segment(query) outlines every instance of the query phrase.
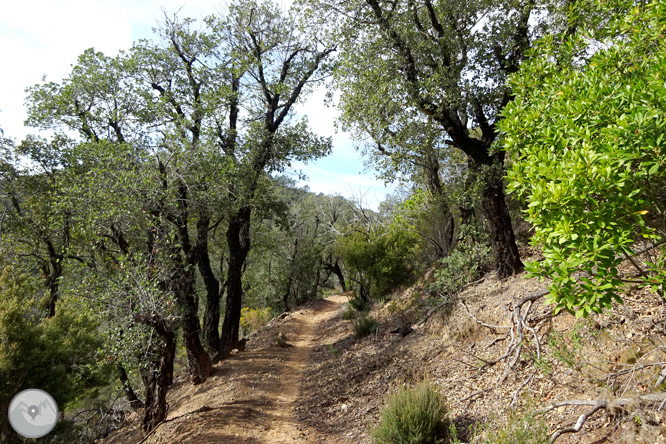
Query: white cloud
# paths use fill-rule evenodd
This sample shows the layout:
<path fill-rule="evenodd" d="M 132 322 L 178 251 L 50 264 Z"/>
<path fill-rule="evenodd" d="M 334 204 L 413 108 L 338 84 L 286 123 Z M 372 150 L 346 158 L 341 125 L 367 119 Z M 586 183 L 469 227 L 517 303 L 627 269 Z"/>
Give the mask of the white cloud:
<path fill-rule="evenodd" d="M 60 80 L 67 73 L 79 54 L 91 46 L 112 56 L 120 49 L 130 47 L 130 28 L 125 9 L 116 3 L 85 0 L 66 0 L 62 1 L 44 1 L 4 2 L 0 9 L 0 59 L 5 67 L 0 73 L 0 123 L 9 137 L 22 138 L 27 131 L 21 125 L 26 116 L 23 105 L 25 88 L 41 81 L 43 75 L 54 81 Z"/>

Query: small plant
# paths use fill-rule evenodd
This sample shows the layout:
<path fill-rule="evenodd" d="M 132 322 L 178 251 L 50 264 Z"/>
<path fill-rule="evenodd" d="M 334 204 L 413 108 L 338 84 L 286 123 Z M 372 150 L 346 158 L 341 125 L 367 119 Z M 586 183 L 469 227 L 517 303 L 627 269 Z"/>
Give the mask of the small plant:
<path fill-rule="evenodd" d="M 552 370 L 552 366 L 550 362 L 546 359 L 543 356 L 539 358 L 536 354 L 529 354 L 530 359 L 533 361 L 535 368 L 539 369 L 543 374 L 547 376 L 551 374 Z"/>
<path fill-rule="evenodd" d="M 338 349 L 333 346 L 333 344 L 329 344 L 328 346 L 330 351 L 334 358 L 336 358 L 338 357 L 340 353 Z"/>
<path fill-rule="evenodd" d="M 425 381 L 415 386 L 401 388 L 389 398 L 383 411 L 380 424 L 372 433 L 373 443 L 380 444 L 428 444 L 445 442 L 449 428 L 447 416 L 448 410 L 444 398 L 434 390 L 429 381 Z"/>
<path fill-rule="evenodd" d="M 548 339 L 548 343 L 552 352 L 553 357 L 562 362 L 571 368 L 575 367 L 579 362 L 577 354 L 575 349 L 571 349 L 565 344 L 564 337 L 558 333 L 552 333 Z"/>
<path fill-rule="evenodd" d="M 353 328 L 355 336 L 359 338 L 375 333 L 377 329 L 377 321 L 373 318 L 364 314 L 353 322 Z"/>
<path fill-rule="evenodd" d="M 354 308 L 350 306 L 348 306 L 343 312 L 341 316 L 342 320 L 350 320 L 356 317 L 356 312 Z"/>
<path fill-rule="evenodd" d="M 464 251 L 458 250 L 453 251 L 448 257 L 440 259 L 437 270 L 434 272 L 435 278 L 432 289 L 446 296 L 453 296 L 466 284 L 482 277 L 485 272 L 490 269 L 491 260 L 490 249 L 487 245 L 475 244 Z"/>
<path fill-rule="evenodd" d="M 360 296 L 355 292 L 354 292 L 352 296 L 349 297 L 349 306 L 353 309 L 359 311 L 363 311 L 367 308 L 366 304 Z"/>
<path fill-rule="evenodd" d="M 492 427 L 486 427 L 481 431 L 486 437 L 478 444 L 545 444 L 549 442 L 549 438 L 548 429 L 542 417 L 538 417 L 533 408 L 530 407 L 525 410 L 519 411 L 515 410 L 510 413 L 506 423 L 502 425 L 496 425 Z"/>
<path fill-rule="evenodd" d="M 270 320 L 272 316 L 272 310 L 268 307 L 261 309 L 255 309 L 246 307 L 242 309 L 240 323 L 244 331 L 247 333 L 257 330 L 265 326 Z"/>

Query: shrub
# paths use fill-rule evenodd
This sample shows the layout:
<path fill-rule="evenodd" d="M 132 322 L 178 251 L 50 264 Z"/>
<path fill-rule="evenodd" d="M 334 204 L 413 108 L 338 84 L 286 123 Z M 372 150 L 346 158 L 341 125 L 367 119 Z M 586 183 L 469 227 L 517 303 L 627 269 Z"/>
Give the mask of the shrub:
<path fill-rule="evenodd" d="M 366 310 L 367 306 L 366 302 L 362 299 L 362 297 L 355 292 L 349 298 L 349 306 L 353 309 L 359 311 L 364 311 Z"/>
<path fill-rule="evenodd" d="M 357 319 L 352 323 L 355 336 L 359 338 L 375 333 L 377 329 L 377 321 L 373 318 L 367 315 L 363 315 Z"/>
<path fill-rule="evenodd" d="M 266 325 L 271 318 L 272 312 L 270 308 L 268 307 L 261 309 L 253 309 L 248 307 L 242 308 L 240 323 L 244 331 L 248 333 L 259 329 Z"/>
<path fill-rule="evenodd" d="M 634 2 L 620 2 L 621 7 L 632 7 L 627 18 L 603 27 L 600 40 L 616 43 L 600 50 L 596 35 L 580 34 L 563 44 L 559 36 L 548 36 L 535 45 L 534 53 L 509 83 L 516 97 L 504 110 L 500 126 L 504 134 L 504 146 L 514 161 L 508 173 L 510 191 L 525 199 L 528 205 L 527 220 L 536 228 L 532 243 L 543 248 L 544 261 L 527 264 L 526 269 L 533 275 L 552 278 L 548 300 L 556 305 L 555 311 L 566 310 L 579 317 L 611 307 L 612 300 L 621 301 L 620 293 L 624 283 L 619 270 L 623 255 L 633 256 L 632 247 L 637 240 L 664 240 L 664 185 L 666 181 L 666 88 L 663 77 L 666 65 L 666 2 L 661 0 L 633 8 Z M 666 264 L 656 256 L 644 262 L 632 261 L 639 274 L 634 280 L 659 292 L 666 281 Z M 598 2 L 596 13 L 613 15 L 606 2 Z"/>
<path fill-rule="evenodd" d="M 427 380 L 413 387 L 401 388 L 389 398 L 383 411 L 380 424 L 372 433 L 373 442 L 379 444 L 428 444 L 444 442 L 447 434 L 448 422 L 447 418 L 448 412 L 444 398 L 438 394 Z"/>
<path fill-rule="evenodd" d="M 409 231 L 389 230 L 381 227 L 375 232 L 367 234 L 356 231 L 339 238 L 337 251 L 350 273 L 358 277 L 353 280 L 358 281 L 360 297 L 365 303 L 368 297 L 378 298 L 388 293 L 399 286 L 409 282 L 413 278 L 415 250 L 418 249 L 419 236 Z"/>
<path fill-rule="evenodd" d="M 487 245 L 475 244 L 464 251 L 458 250 L 453 251 L 449 256 L 440 260 L 438 267 L 434 274 L 435 278 L 433 289 L 447 296 L 453 295 L 468 283 L 478 279 L 491 268 L 491 260 L 490 249 Z"/>
<path fill-rule="evenodd" d="M 355 308 L 350 305 L 343 312 L 341 316 L 342 320 L 350 320 L 354 318 L 356 314 L 355 313 Z"/>
<path fill-rule="evenodd" d="M 545 444 L 549 442 L 549 438 L 548 429 L 543 419 L 538 417 L 535 413 L 533 407 L 523 411 L 512 411 L 509 416 L 505 425 L 493 427 L 487 427 L 482 431 L 486 436 L 479 444 Z"/>

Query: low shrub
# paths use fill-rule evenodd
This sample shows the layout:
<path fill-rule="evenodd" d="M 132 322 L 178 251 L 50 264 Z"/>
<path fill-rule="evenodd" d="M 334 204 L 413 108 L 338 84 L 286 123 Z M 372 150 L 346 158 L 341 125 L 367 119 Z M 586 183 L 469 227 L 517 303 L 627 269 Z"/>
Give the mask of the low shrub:
<path fill-rule="evenodd" d="M 415 386 L 400 389 L 389 398 L 383 411 L 380 424 L 372 433 L 373 444 L 426 444 L 447 442 L 448 421 L 447 416 L 449 412 L 444 399 L 427 380 Z"/>
<path fill-rule="evenodd" d="M 366 302 L 362 299 L 362 297 L 355 292 L 349 298 L 349 306 L 353 309 L 359 311 L 364 311 L 366 310 L 367 306 Z"/>
<path fill-rule="evenodd" d="M 548 429 L 542 417 L 538 417 L 533 408 L 529 408 L 525 410 L 515 410 L 510 413 L 505 424 L 486 427 L 480 432 L 485 436 L 478 444 L 545 444 L 549 442 L 549 438 Z"/>
<path fill-rule="evenodd" d="M 341 316 L 342 320 L 350 320 L 356 317 L 356 311 L 350 304 L 343 312 Z"/>
<path fill-rule="evenodd" d="M 246 307 L 242 309 L 240 323 L 245 333 L 249 333 L 259 329 L 266 325 L 270 320 L 272 316 L 272 310 L 268 307 L 261 309 L 255 309 Z"/>
<path fill-rule="evenodd" d="M 490 247 L 480 244 L 475 244 L 465 249 L 465 251 L 459 250 L 454 250 L 447 258 L 440 259 L 435 274 L 435 281 L 433 285 L 435 291 L 447 296 L 453 296 L 466 284 L 482 277 L 484 273 L 491 269 L 491 252 Z"/>
<path fill-rule="evenodd" d="M 353 328 L 355 336 L 359 338 L 375 333 L 377 329 L 377 321 L 373 318 L 364 314 L 353 322 Z"/>

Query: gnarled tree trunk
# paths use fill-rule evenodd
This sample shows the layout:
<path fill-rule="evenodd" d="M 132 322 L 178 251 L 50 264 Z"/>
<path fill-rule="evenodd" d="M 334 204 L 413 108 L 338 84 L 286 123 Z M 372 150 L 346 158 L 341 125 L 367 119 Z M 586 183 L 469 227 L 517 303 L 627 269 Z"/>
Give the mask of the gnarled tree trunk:
<path fill-rule="evenodd" d="M 245 260 L 250 249 L 250 238 L 249 234 L 251 213 L 251 206 L 245 205 L 239 209 L 229 224 L 226 235 L 229 248 L 229 257 L 227 279 L 227 298 L 224 319 L 220 341 L 220 354 L 222 359 L 228 357 L 233 349 L 237 348 L 238 344 L 243 291 L 242 286 L 242 277 Z"/>
<path fill-rule="evenodd" d="M 147 433 L 151 431 L 159 424 L 166 419 L 168 409 L 166 400 L 166 396 L 168 388 L 172 383 L 174 362 L 176 347 L 175 334 L 165 325 L 167 324 L 162 320 L 148 322 L 156 329 L 162 340 L 162 343 L 159 348 L 159 361 L 150 363 L 143 376 L 146 393 L 144 416 L 142 422 L 142 429 Z"/>

